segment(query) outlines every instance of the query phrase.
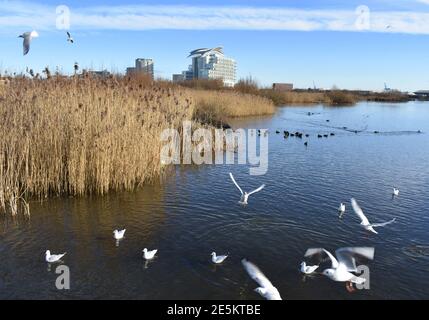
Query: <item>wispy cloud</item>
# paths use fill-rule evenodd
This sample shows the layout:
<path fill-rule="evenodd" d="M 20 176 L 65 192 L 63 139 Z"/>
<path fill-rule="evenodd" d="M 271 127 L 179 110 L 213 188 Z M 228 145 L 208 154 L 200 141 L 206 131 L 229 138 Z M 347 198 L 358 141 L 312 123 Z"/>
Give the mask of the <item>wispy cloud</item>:
<path fill-rule="evenodd" d="M 354 8 L 347 10 L 307 10 L 290 8 L 221 6 L 154 6 L 140 5 L 130 6 L 106 6 L 71 8 L 71 30 L 140 30 L 163 29 L 202 30 L 268 30 L 323 31 L 390 32 L 420 34 L 429 34 L 429 12 L 394 12 L 372 11 L 363 15 Z M 16 1 L 0 1 L 0 29 L 34 28 L 42 30 L 55 30 L 57 18 L 54 7 Z M 359 22 L 362 18 L 369 19 L 364 29 L 360 27 Z M 418 0 L 422 2 L 429 2 L 429 0 Z"/>

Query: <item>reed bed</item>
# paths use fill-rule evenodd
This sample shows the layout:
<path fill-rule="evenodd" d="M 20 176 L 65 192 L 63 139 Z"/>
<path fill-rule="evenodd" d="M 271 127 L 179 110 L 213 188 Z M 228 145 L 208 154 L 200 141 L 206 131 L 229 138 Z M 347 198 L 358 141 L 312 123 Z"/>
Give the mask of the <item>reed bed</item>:
<path fill-rule="evenodd" d="M 13 215 L 21 211 L 29 213 L 27 198 L 43 199 L 55 195 L 105 194 L 112 190 L 131 190 L 160 176 L 165 169 L 160 160 L 160 151 L 164 143 L 160 139 L 161 132 L 167 128 L 181 129 L 184 120 L 193 120 L 196 126 L 206 126 L 196 115 L 211 114 L 211 118 L 274 112 L 274 106 L 265 99 L 231 92 L 213 92 L 184 88 L 161 82 L 153 82 L 143 78 L 113 77 L 105 79 L 89 77 L 65 77 L 55 76 L 48 79 L 13 78 L 7 85 L 7 90 L 0 90 L 0 209 Z"/>
<path fill-rule="evenodd" d="M 195 100 L 196 107 L 194 111 L 194 118 L 206 123 L 210 123 L 211 120 L 227 121 L 228 118 L 251 116 L 256 116 L 267 115 L 275 113 L 275 106 L 271 100 L 260 96 L 231 91 L 219 91 L 197 90 L 192 90 L 191 94 Z"/>

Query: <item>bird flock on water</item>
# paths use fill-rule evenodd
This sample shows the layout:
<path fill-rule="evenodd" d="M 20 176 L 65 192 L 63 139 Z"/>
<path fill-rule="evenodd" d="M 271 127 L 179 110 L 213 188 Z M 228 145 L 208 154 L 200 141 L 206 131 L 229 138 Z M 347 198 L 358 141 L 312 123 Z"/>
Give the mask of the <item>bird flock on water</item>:
<path fill-rule="evenodd" d="M 356 258 L 362 258 L 373 261 L 375 252 L 374 248 L 366 247 L 347 247 L 337 249 L 334 254 L 323 248 L 310 248 L 304 253 L 304 258 L 308 258 L 319 257 L 322 262 L 321 256 L 327 256 L 332 266 L 319 273 L 334 281 L 346 283 L 346 287 L 350 292 L 351 284 L 364 284 L 366 279 L 355 274 L 358 270 L 356 264 Z M 260 286 L 253 290 L 267 300 L 282 300 L 281 296 L 278 290 L 259 268 L 256 264 L 245 259 L 241 259 L 241 263 L 248 275 Z M 360 225 L 366 230 L 377 235 L 378 233 L 374 228 L 382 227 L 395 222 L 395 218 L 389 221 L 382 223 L 370 223 L 355 199 L 351 198 L 351 205 L 355 213 L 361 221 Z M 248 206 L 249 196 L 258 192 L 264 189 L 265 185 L 262 185 L 258 188 L 250 192 L 244 192 L 236 181 L 232 173 L 229 173 L 230 178 L 235 186 L 240 190 L 241 197 L 238 203 L 243 206 Z M 299 270 L 306 276 L 315 274 L 321 265 L 308 265 L 306 261 L 302 261 Z M 47 250 L 45 256 L 46 263 L 61 263 L 66 253 L 60 254 L 52 254 Z M 219 255 L 215 252 L 211 252 L 211 262 L 216 265 L 222 265 L 227 259 L 230 254 Z M 158 249 L 150 250 L 144 247 L 143 251 L 143 259 L 147 262 L 152 260 L 157 257 Z M 126 229 L 113 231 L 113 237 L 119 246 L 119 241 L 124 240 Z M 341 203 L 338 209 L 341 218 L 346 212 L 346 207 L 345 203 Z M 399 189 L 394 186 L 392 194 L 393 198 L 399 196 Z"/>
<path fill-rule="evenodd" d="M 324 270 L 321 274 L 334 281 L 359 284 L 362 284 L 367 280 L 354 274 L 357 272 L 356 259 L 358 257 L 370 260 L 374 260 L 374 248 L 363 247 L 350 248 L 340 248 L 335 251 L 335 256 L 327 250 L 323 248 L 310 248 L 305 252 L 304 257 L 307 258 L 326 255 L 331 262 L 331 267 Z M 242 266 L 248 274 L 259 286 L 254 291 L 267 300 L 282 300 L 281 296 L 278 290 L 256 265 L 246 259 L 242 259 Z M 382 227 L 390 224 L 396 221 L 395 218 L 389 221 L 381 223 L 370 223 L 363 211 L 354 198 L 351 198 L 351 205 L 354 211 L 361 221 L 360 225 L 366 230 L 377 235 L 378 233 L 374 228 Z M 244 192 L 235 179 L 231 172 L 230 177 L 233 183 L 241 193 L 239 204 L 244 206 L 248 205 L 249 196 L 263 190 L 265 186 L 264 184 L 252 191 L 248 192 Z M 39 37 L 38 31 L 29 31 L 18 36 L 23 39 L 23 55 L 27 55 L 30 50 L 30 45 L 33 39 Z M 58 254 L 51 254 L 50 250 L 46 250 L 45 255 L 45 261 L 48 263 L 62 263 L 62 260 L 66 253 Z M 304 260 L 300 266 L 300 271 L 306 275 L 312 275 L 319 269 L 320 265 L 308 265 Z M 217 255 L 216 252 L 211 252 L 211 263 L 219 265 L 225 262 L 229 255 Z M 151 261 L 156 257 L 158 250 L 156 249 L 150 250 L 145 247 L 142 251 L 144 260 Z M 116 241 L 116 246 L 125 236 L 126 229 L 113 231 L 113 236 Z M 305 135 L 300 132 L 291 133 L 284 130 L 284 137 L 294 136 L 301 138 Z M 346 211 L 346 207 L 345 203 L 340 203 L 338 210 L 341 219 Z M 73 44 L 74 40 L 69 31 L 66 31 L 67 42 Z M 394 186 L 392 196 L 395 197 L 399 196 L 399 189 Z M 320 138 L 336 135 L 333 133 L 317 136 Z M 304 142 L 305 146 L 308 146 L 308 142 Z M 257 135 L 261 135 L 260 130 Z M 306 133 L 305 137 L 310 137 Z M 279 134 L 278 129 L 275 133 Z"/>

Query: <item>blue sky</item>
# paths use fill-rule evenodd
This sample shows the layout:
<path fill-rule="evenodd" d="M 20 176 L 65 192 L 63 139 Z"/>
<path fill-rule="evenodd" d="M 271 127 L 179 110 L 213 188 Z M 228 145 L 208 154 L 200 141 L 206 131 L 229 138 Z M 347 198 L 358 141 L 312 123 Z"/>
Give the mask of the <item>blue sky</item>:
<path fill-rule="evenodd" d="M 78 61 L 81 67 L 85 67 L 123 72 L 127 66 L 132 66 L 136 57 L 154 58 L 157 77 L 170 78 L 172 73 L 178 73 L 185 69 L 190 62 L 186 57 L 190 50 L 201 47 L 223 46 L 226 55 L 237 59 L 239 79 L 250 75 L 264 85 L 269 85 L 273 82 L 293 82 L 295 87 L 306 88 L 312 86 L 314 80 L 318 87 L 329 88 L 335 85 L 341 88 L 382 90 L 385 82 L 391 87 L 409 91 L 429 88 L 429 0 L 405 0 L 343 1 L 333 0 L 319 1 L 239 0 L 227 1 L 219 0 L 214 3 L 191 0 L 123 1 L 106 0 L 86 1 L 79 0 L 60 2 L 51 0 L 41 1 L 0 1 L 0 71 L 21 72 L 28 66 L 38 72 L 46 66 L 54 70 L 57 65 L 63 72 L 71 72 L 74 62 Z M 75 44 L 71 45 L 65 41 L 65 31 L 57 28 L 56 6 L 66 4 L 70 10 L 70 29 L 75 39 Z M 22 41 L 16 37 L 21 33 L 35 28 L 41 36 L 33 41 L 30 53 L 26 56 L 22 56 Z"/>

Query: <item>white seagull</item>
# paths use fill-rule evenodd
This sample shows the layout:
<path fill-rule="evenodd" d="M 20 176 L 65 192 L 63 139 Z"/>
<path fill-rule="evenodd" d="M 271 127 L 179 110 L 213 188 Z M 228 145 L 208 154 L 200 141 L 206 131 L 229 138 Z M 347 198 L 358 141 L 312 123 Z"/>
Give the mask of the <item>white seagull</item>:
<path fill-rule="evenodd" d="M 279 292 L 257 266 L 250 262 L 243 258 L 242 262 L 243 266 L 251 278 L 261 286 L 253 290 L 258 293 L 263 297 L 268 300 L 282 300 Z"/>
<path fill-rule="evenodd" d="M 23 55 L 29 54 L 28 53 L 30 49 L 30 44 L 32 39 L 38 37 L 39 35 L 36 31 L 32 31 L 30 32 L 26 32 L 21 35 L 18 36 L 21 38 L 23 38 Z"/>
<path fill-rule="evenodd" d="M 71 36 L 70 32 L 67 31 L 67 41 L 73 44 L 74 42 L 74 40 Z"/>
<path fill-rule="evenodd" d="M 319 267 L 319 265 L 308 266 L 307 267 L 306 262 L 302 262 L 301 265 L 300 271 L 303 273 L 308 275 L 311 274 L 316 271 Z"/>
<path fill-rule="evenodd" d="M 148 260 L 152 260 L 155 256 L 158 250 L 157 249 L 149 251 L 148 250 L 147 248 L 144 248 L 142 252 L 144 253 L 143 255 L 144 259 Z"/>
<path fill-rule="evenodd" d="M 46 262 L 51 263 L 59 262 L 62 257 L 65 256 L 66 253 L 60 254 L 52 254 L 51 256 L 50 250 L 46 250 L 45 257 Z"/>
<path fill-rule="evenodd" d="M 399 196 L 399 189 L 395 187 L 393 189 L 393 195 L 395 196 Z"/>
<path fill-rule="evenodd" d="M 366 247 L 360 247 L 352 248 L 342 248 L 335 250 L 336 258 L 328 251 L 322 248 L 316 248 L 308 249 L 306 253 L 305 252 L 305 257 L 309 257 L 315 254 L 319 254 L 324 253 L 330 258 L 331 262 L 331 268 L 325 269 L 322 274 L 333 280 L 339 282 L 350 282 L 358 284 L 363 284 L 366 280 L 365 278 L 356 276 L 351 272 L 357 272 L 355 256 L 361 256 L 367 259 L 373 260 L 374 256 L 374 248 Z"/>
<path fill-rule="evenodd" d="M 344 214 L 346 209 L 346 207 L 344 203 L 341 203 L 338 209 L 338 210 L 340 214 Z"/>
<path fill-rule="evenodd" d="M 353 199 L 352 197 L 351 202 L 353 209 L 357 215 L 358 215 L 361 220 L 361 225 L 368 231 L 378 234 L 378 232 L 374 230 L 374 227 L 381 227 L 389 224 L 394 222 L 397 219 L 395 218 L 387 222 L 374 224 L 371 224 L 367 218 L 364 214 L 362 210 L 359 206 L 354 198 Z"/>
<path fill-rule="evenodd" d="M 248 193 L 243 191 L 237 183 L 234 178 L 231 172 L 230 174 L 231 180 L 232 180 L 241 193 L 242 196 L 239 202 L 240 204 L 247 205 L 248 203 L 248 199 L 250 195 L 260 191 L 265 187 L 265 184 L 262 185 L 258 188 Z"/>
<path fill-rule="evenodd" d="M 126 231 L 126 229 L 122 229 L 124 230 L 115 230 L 113 231 L 114 237 L 116 240 L 120 240 L 123 239 L 124 235 Z"/>
<path fill-rule="evenodd" d="M 215 252 L 212 252 L 211 254 L 212 258 L 212 262 L 216 264 L 220 264 L 224 262 L 227 259 L 228 255 L 223 255 L 217 256 Z"/>

